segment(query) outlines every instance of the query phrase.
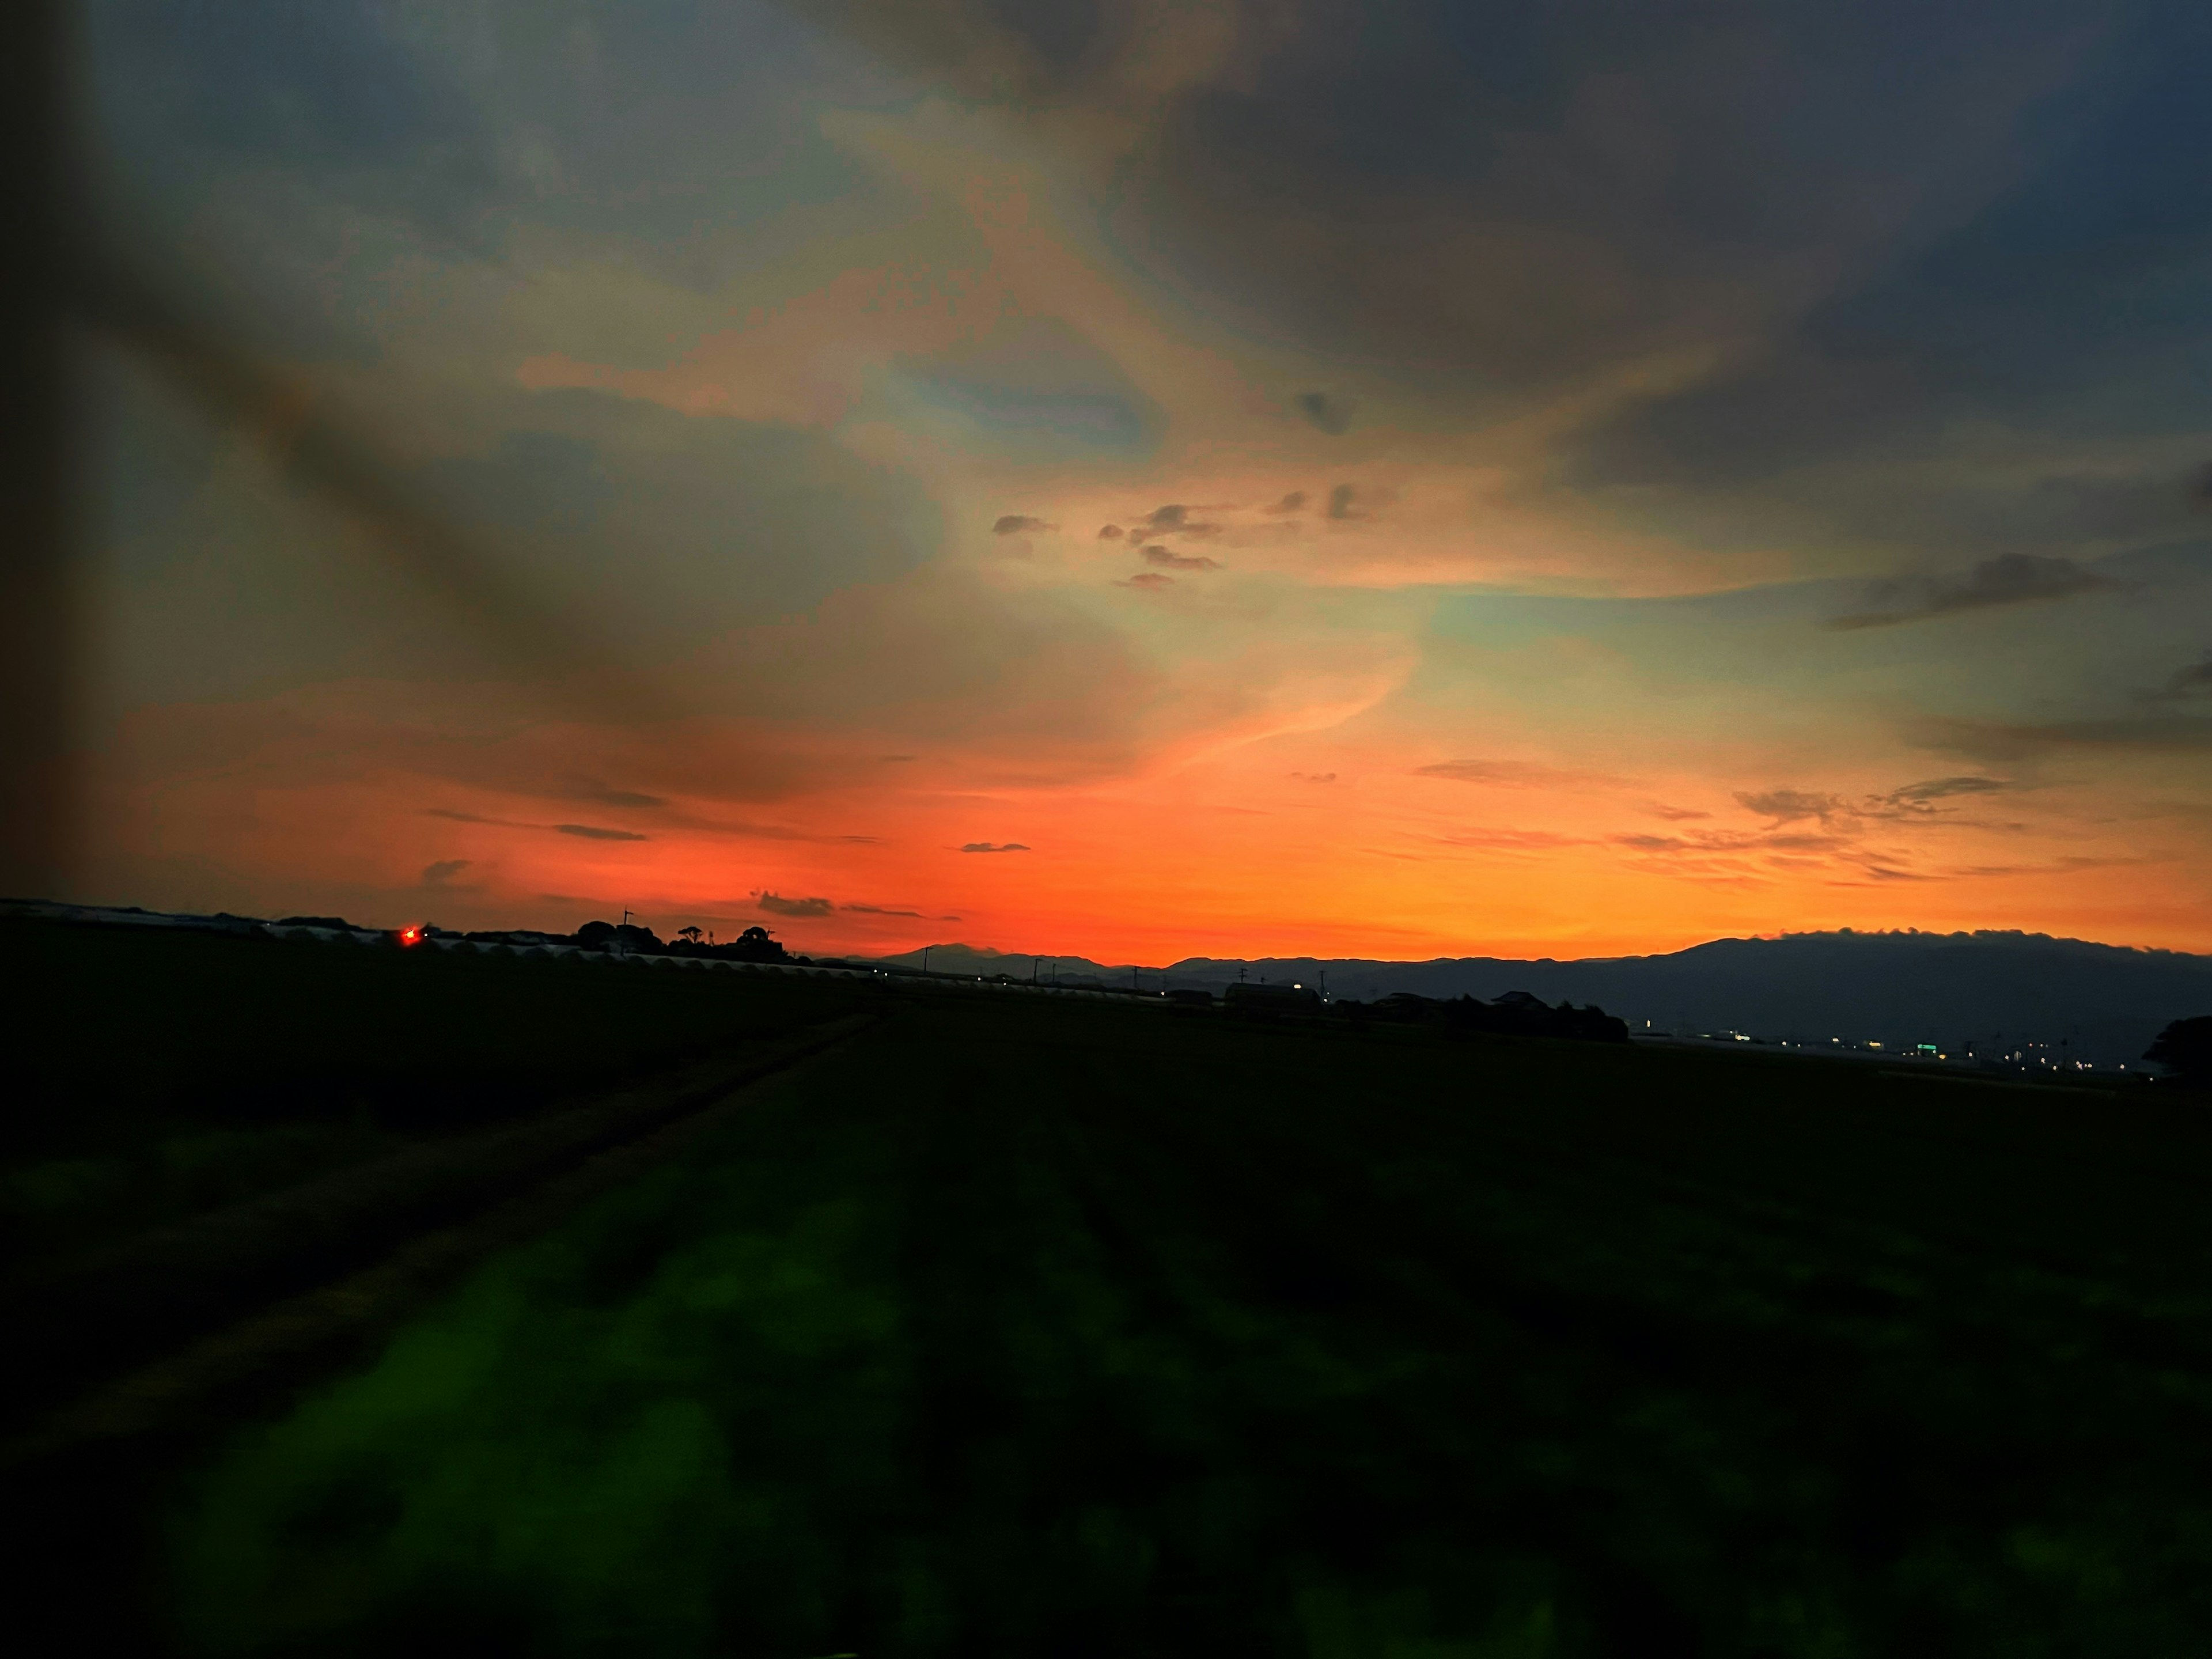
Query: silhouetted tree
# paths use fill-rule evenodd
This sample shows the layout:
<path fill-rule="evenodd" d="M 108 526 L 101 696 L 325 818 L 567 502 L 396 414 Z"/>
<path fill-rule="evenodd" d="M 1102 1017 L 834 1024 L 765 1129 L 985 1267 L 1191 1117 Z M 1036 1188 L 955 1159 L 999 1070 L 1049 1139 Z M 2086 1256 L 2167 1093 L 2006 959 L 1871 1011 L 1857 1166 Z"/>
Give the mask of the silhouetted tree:
<path fill-rule="evenodd" d="M 678 930 L 677 937 L 687 944 L 695 945 L 700 943 L 703 937 L 702 929 L 696 926 L 688 926 Z"/>
<path fill-rule="evenodd" d="M 738 960 L 757 963 L 781 963 L 792 960 L 781 943 L 775 940 L 765 927 L 757 925 L 745 929 L 735 944 L 726 948 Z"/>
<path fill-rule="evenodd" d="M 2143 1057 L 2163 1066 L 2179 1080 L 2194 1087 L 2212 1087 L 2212 1014 L 2173 1021 L 2160 1032 Z"/>

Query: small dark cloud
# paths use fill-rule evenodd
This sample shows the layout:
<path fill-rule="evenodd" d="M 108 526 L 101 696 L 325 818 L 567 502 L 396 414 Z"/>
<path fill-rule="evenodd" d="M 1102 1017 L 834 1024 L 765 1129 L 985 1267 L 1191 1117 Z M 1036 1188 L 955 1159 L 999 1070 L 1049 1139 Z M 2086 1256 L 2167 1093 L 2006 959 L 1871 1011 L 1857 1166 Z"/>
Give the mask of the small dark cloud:
<path fill-rule="evenodd" d="M 1888 799 L 1893 800 L 1928 801 L 1960 795 L 1994 793 L 2014 787 L 2007 781 L 1980 775 L 1969 775 L 1941 778 L 1909 785 L 1892 793 Z"/>
<path fill-rule="evenodd" d="M 617 842 L 643 842 L 650 838 L 643 834 L 617 829 L 574 823 L 562 823 L 551 826 L 556 832 L 568 836 L 595 840 Z"/>
<path fill-rule="evenodd" d="M 2010 552 L 1978 562 L 1963 578 L 1885 583 L 1870 592 L 1868 610 L 1832 619 L 1826 626 L 1833 630 L 1851 630 L 1893 625 L 1965 611 L 2058 599 L 2083 593 L 2115 590 L 2122 585 L 2068 558 Z"/>
<path fill-rule="evenodd" d="M 422 884 L 430 887 L 441 886 L 471 866 L 471 860 L 465 859 L 454 859 L 432 862 L 423 868 L 422 878 Z"/>
<path fill-rule="evenodd" d="M 2212 693 L 2212 653 L 2208 653 L 2201 660 L 2176 670 L 2158 689 L 2140 694 L 2141 700 L 2152 702 L 2176 701 Z"/>
<path fill-rule="evenodd" d="M 1657 853 L 1681 850 L 1689 847 L 1690 843 L 1679 837 L 1658 836 L 1647 833 L 1615 835 L 1610 838 L 1613 843 L 1635 850 Z"/>
<path fill-rule="evenodd" d="M 1309 500 L 1306 491 L 1296 490 L 1285 494 L 1279 501 L 1263 509 L 1267 513 L 1278 515 L 1292 514 L 1304 510 Z"/>
<path fill-rule="evenodd" d="M 576 781 L 562 793 L 563 798 L 629 809 L 654 809 L 665 806 L 667 803 L 664 798 L 647 793 L 614 788 L 595 779 L 584 778 Z"/>
<path fill-rule="evenodd" d="M 1664 803 L 1652 802 L 1647 804 L 1645 810 L 1654 816 L 1670 822 L 1708 819 L 1711 815 L 1708 812 L 1693 809 L 1679 808 Z"/>
<path fill-rule="evenodd" d="M 1368 516 L 1358 491 L 1354 485 L 1347 483 L 1334 486 L 1330 493 L 1327 516 L 1333 520 L 1352 520 Z"/>
<path fill-rule="evenodd" d="M 1181 528 L 1186 521 L 1187 508 L 1180 504 L 1167 504 L 1158 507 L 1145 517 L 1144 524 L 1153 531 L 1170 531 Z"/>
<path fill-rule="evenodd" d="M 957 849 L 962 853 L 973 854 L 1018 853 L 1031 850 L 1027 845 L 1020 843 L 1006 843 L 996 844 L 985 842 L 976 842 L 964 844 Z"/>
<path fill-rule="evenodd" d="M 507 821 L 490 818 L 478 814 L 452 809 L 426 809 L 426 815 L 454 822 L 483 824 L 507 824 Z"/>
<path fill-rule="evenodd" d="M 1129 578 L 1118 585 L 1143 589 L 1160 589 L 1173 584 L 1173 578 L 1158 571 L 1145 571 Z"/>
<path fill-rule="evenodd" d="M 1040 519 L 1028 515 L 1007 514 L 996 519 L 993 526 L 994 534 L 1003 537 L 1013 535 L 1047 532 L 1056 527 Z"/>
<path fill-rule="evenodd" d="M 1108 524 L 1101 526 L 1097 533 L 1097 538 L 1104 540 L 1115 540 L 1122 538 L 1125 532 L 1120 526 L 1114 524 Z"/>
<path fill-rule="evenodd" d="M 1869 797 L 1863 809 L 1869 817 L 1923 817 L 1936 814 L 1938 802 L 1960 797 L 1987 794 L 2009 790 L 2015 786 L 2004 780 L 1977 775 L 1966 775 L 1929 780 L 1903 787 L 1887 794 Z"/>
<path fill-rule="evenodd" d="M 1293 771 L 1288 775 L 1291 779 L 1322 784 L 1332 784 L 1336 781 L 1338 775 L 1334 772 L 1322 773 L 1310 773 Z"/>
<path fill-rule="evenodd" d="M 1324 391 L 1310 391 L 1298 394 L 1293 400 L 1294 405 L 1304 418 L 1318 429 L 1331 435 L 1340 435 L 1349 428 L 1357 407 L 1350 398 Z"/>
<path fill-rule="evenodd" d="M 1747 810 L 1771 820 L 1773 826 L 1811 819 L 1826 823 L 1833 817 L 1850 811 L 1841 797 L 1784 788 L 1757 792 L 1737 792 L 1734 798 Z"/>
<path fill-rule="evenodd" d="M 764 913 L 790 918 L 817 917 L 828 915 L 836 908 L 827 897 L 786 897 L 769 891 L 763 891 L 756 896 L 759 908 Z"/>
<path fill-rule="evenodd" d="M 895 917 L 921 919 L 922 913 L 910 909 L 889 908 L 863 903 L 847 903 L 839 908 L 847 912 Z"/>
<path fill-rule="evenodd" d="M 1204 556 L 1178 554 L 1163 544 L 1147 545 L 1140 550 L 1147 562 L 1155 565 L 1185 570 L 1205 570 L 1219 568 L 1218 562 Z"/>

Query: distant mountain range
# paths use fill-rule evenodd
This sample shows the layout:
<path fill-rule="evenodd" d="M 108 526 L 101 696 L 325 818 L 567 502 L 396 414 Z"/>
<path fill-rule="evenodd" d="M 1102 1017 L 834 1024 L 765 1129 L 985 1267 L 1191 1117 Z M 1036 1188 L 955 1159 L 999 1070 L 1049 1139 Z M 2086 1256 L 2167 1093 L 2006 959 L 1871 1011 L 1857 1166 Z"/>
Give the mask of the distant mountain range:
<path fill-rule="evenodd" d="M 2131 949 L 2014 932 L 1949 933 L 1841 932 L 1714 941 L 1665 955 L 1559 961 L 1468 957 L 1401 962 L 1339 958 L 1184 959 L 1161 969 L 997 951 L 963 945 L 932 945 L 927 958 L 932 970 L 1050 979 L 1114 986 L 1222 988 L 1240 979 L 1324 982 L 1331 998 L 1370 1001 L 1401 990 L 1426 996 L 1492 998 L 1518 989 L 1553 1002 L 1596 1003 L 1640 1030 L 1728 1032 L 1814 1042 L 2014 1045 L 2039 1042 L 2100 1065 L 2133 1064 L 2168 1021 L 2212 1012 L 2212 957 Z M 882 960 L 920 966 L 921 951 Z"/>

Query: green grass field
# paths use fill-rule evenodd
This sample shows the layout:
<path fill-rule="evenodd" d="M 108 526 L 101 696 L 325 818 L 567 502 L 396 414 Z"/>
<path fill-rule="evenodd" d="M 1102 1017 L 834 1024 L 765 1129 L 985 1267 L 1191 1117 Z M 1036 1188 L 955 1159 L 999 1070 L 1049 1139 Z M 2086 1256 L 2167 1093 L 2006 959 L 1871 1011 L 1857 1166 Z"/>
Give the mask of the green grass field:
<path fill-rule="evenodd" d="M 2212 1650 L 2212 1238 L 2203 1195 L 2212 1124 L 2199 1103 L 1974 1086 L 1799 1060 L 1229 1022 L 1201 1012 L 943 991 L 892 997 L 889 1019 L 751 1091 L 709 1139 L 477 1268 L 356 1368 L 311 1379 L 114 1492 L 138 1523 L 71 1593 L 138 1607 L 144 1642 L 191 1653 L 597 1653 L 769 1656 L 1224 1653 L 1313 1656 L 2197 1654 Z"/>

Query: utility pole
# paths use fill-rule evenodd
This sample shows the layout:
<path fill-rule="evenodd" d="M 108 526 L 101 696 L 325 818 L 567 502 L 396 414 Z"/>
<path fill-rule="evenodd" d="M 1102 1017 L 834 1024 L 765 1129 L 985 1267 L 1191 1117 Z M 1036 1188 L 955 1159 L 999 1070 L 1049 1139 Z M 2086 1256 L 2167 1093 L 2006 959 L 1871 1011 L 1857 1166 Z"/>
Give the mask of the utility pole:
<path fill-rule="evenodd" d="M 921 970 L 926 976 L 928 972 L 928 961 L 931 946 L 926 945 L 924 950 Z"/>

